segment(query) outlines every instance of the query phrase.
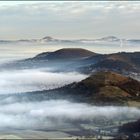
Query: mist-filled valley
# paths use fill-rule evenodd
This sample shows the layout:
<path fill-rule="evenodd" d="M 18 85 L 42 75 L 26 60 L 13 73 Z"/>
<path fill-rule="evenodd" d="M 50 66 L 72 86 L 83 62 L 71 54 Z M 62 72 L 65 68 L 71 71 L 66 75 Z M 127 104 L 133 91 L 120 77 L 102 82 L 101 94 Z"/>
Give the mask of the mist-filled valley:
<path fill-rule="evenodd" d="M 64 42 L 55 43 L 57 42 L 39 44 L 35 43 L 26 43 L 20 42 L 14 43 L 0 44 L 1 55 L 0 68 L 0 138 L 24 138 L 22 139 L 30 138 L 34 139 L 39 138 L 67 138 L 71 139 L 82 138 L 97 138 L 110 139 L 118 137 L 120 127 L 127 123 L 137 121 L 140 117 L 139 91 L 140 89 L 140 77 L 139 73 L 140 69 L 139 61 L 140 55 L 138 49 L 138 44 L 134 43 L 130 48 L 126 45 L 130 50 L 130 52 L 119 52 L 126 48 L 121 48 L 119 42 L 98 42 Z M 108 45 L 108 50 L 111 48 L 111 50 L 106 52 Z M 133 49 L 137 51 L 133 53 Z"/>
<path fill-rule="evenodd" d="M 91 123 L 97 127 L 98 126 L 102 128 L 104 124 L 110 123 L 114 124 L 121 121 L 131 121 L 139 118 L 140 112 L 140 110 L 136 108 L 120 107 L 107 106 L 103 107 L 93 106 L 88 104 L 71 102 L 67 100 L 52 100 L 36 102 L 16 102 L 15 100 L 14 104 L 8 96 L 0 105 L 1 105 L 0 112 L 0 119 L 1 117 L 0 125 L 1 123 L 0 129 L 16 129 L 14 130 L 18 129 L 25 130 L 23 129 L 38 130 L 46 131 L 49 130 L 56 130 L 58 131 L 62 129 L 63 131 L 72 128 L 79 129 L 83 126 L 81 125 L 84 124 L 90 125 Z M 84 130 L 84 125 L 83 128 Z"/>
<path fill-rule="evenodd" d="M 132 2 L 126 1 L 105 1 L 99 2 L 95 1 L 22 1 L 0 1 L 0 139 L 32 139 L 63 140 L 117 140 L 134 140 L 140 139 L 140 27 L 140 4 L 137 0 Z"/>
<path fill-rule="evenodd" d="M 0 85 L 0 94 L 11 94 L 27 92 L 36 91 L 47 90 L 57 88 L 77 81 L 77 82 L 87 77 L 87 75 L 82 74 L 75 72 L 64 73 L 58 72 L 60 73 L 54 73 L 50 72 L 46 69 L 47 70 L 43 69 L 29 69 L 24 70 L 2 71 L 0 73 L 0 80 L 1 78 Z"/>

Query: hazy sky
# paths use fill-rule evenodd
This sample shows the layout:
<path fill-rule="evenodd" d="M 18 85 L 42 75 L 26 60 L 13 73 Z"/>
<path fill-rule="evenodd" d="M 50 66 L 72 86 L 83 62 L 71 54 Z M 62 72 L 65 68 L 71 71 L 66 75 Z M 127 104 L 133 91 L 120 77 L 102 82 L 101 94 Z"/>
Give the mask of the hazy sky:
<path fill-rule="evenodd" d="M 16 39 L 37 38 L 41 38 L 45 36 L 52 36 L 56 38 L 72 39 L 81 38 L 97 38 L 106 36 L 111 35 L 117 36 L 121 38 L 140 38 L 140 2 L 98 2 L 45 2 L 41 1 L 37 2 L 31 2 L 26 1 L 20 2 L 8 1 L 6 2 L 0 2 L 0 39 Z"/>

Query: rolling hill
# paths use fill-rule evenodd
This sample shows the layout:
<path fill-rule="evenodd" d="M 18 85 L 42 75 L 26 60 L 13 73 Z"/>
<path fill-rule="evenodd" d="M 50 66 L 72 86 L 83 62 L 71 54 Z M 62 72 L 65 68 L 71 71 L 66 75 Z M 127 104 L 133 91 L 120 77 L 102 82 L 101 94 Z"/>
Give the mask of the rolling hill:
<path fill-rule="evenodd" d="M 38 60 L 42 59 L 40 60 L 44 59 L 51 60 L 68 59 L 73 59 L 82 58 L 89 57 L 95 55 L 96 55 L 96 54 L 92 52 L 85 49 L 77 48 L 63 48 L 65 49 L 61 49 L 53 52 L 45 52 L 38 55 L 33 58 L 34 59 Z"/>
<path fill-rule="evenodd" d="M 93 104 L 96 105 L 117 105 L 136 106 L 134 105 L 140 106 L 140 82 L 137 81 L 129 77 L 124 76 L 114 72 L 106 71 L 101 71 L 103 72 L 98 72 L 91 75 L 87 78 L 79 82 L 70 84 L 56 89 L 40 91 L 32 92 L 24 94 L 22 92 L 20 99 L 23 97 L 23 99 L 27 98 L 31 100 L 37 100 L 56 99 L 67 99 L 69 100 Z"/>
<path fill-rule="evenodd" d="M 91 74 L 91 73 L 96 71 L 107 70 L 117 72 L 123 74 L 128 75 L 132 73 L 136 73 L 139 74 L 140 72 L 140 52 L 136 52 L 128 53 L 130 52 L 125 52 L 110 54 L 99 54 L 85 49 L 77 48 L 67 48 L 63 49 L 57 50 L 53 52 L 44 52 L 35 56 L 35 57 L 13 62 L 7 63 L 9 64 L 4 64 L 0 66 L 0 69 L 13 69 L 40 68 L 50 68 L 55 71 L 67 72 L 68 71 L 75 71 L 83 73 Z"/>
<path fill-rule="evenodd" d="M 105 55 L 101 55 L 96 59 L 97 56 L 88 57 L 90 58 L 83 60 L 85 61 L 90 62 L 88 66 L 82 67 L 78 70 L 82 69 L 81 70 L 81 71 L 87 73 L 91 73 L 92 71 L 109 70 L 121 73 L 129 73 L 133 72 L 140 73 L 140 52 L 136 52 L 130 53 L 123 52 L 119 53 Z M 96 60 L 96 63 L 91 64 L 93 60 Z"/>
<path fill-rule="evenodd" d="M 126 77 L 117 73 L 106 71 L 108 72 L 98 72 L 92 75 L 86 79 L 78 83 L 77 83 L 70 85 L 67 87 L 70 92 L 74 94 L 80 94 L 85 96 L 85 98 L 84 99 L 90 102 L 100 104 L 112 104 L 118 103 L 122 104 L 125 103 L 130 100 L 136 100 L 140 101 L 140 82 L 128 77 Z"/>

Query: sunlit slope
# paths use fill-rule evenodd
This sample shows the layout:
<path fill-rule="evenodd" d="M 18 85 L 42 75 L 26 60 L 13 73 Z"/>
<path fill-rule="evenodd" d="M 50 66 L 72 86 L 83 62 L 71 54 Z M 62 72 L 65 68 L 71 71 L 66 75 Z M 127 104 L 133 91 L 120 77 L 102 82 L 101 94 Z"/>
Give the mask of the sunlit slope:
<path fill-rule="evenodd" d="M 124 76 L 114 72 L 106 71 L 101 71 L 103 72 L 98 72 L 93 74 L 87 78 L 79 82 L 77 82 L 64 86 L 63 87 L 50 90 L 36 91 L 37 92 L 26 93 L 26 97 L 28 94 L 28 100 L 36 100 L 41 99 L 39 100 L 54 99 L 66 99 L 78 102 L 84 102 L 97 105 L 121 105 L 132 106 L 136 106 L 140 107 L 140 82 L 129 77 Z M 23 96 L 24 98 L 24 94 L 20 94 Z"/>
<path fill-rule="evenodd" d="M 140 100 L 140 82 L 128 77 L 126 77 L 117 73 L 111 72 L 107 71 L 109 72 L 98 72 L 92 75 L 86 79 L 78 83 L 73 84 L 69 87 L 72 89 L 73 94 L 80 94 L 86 96 L 86 100 L 97 104 L 104 103 L 102 104 L 119 103 L 117 104 L 127 103 L 127 101 L 130 101 L 135 100 L 139 102 Z"/>

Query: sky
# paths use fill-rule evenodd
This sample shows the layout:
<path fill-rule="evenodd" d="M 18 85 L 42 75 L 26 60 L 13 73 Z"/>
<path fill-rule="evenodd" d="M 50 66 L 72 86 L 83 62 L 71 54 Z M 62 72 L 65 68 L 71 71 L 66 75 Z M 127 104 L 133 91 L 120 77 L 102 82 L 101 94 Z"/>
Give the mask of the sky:
<path fill-rule="evenodd" d="M 111 35 L 116 36 L 120 38 L 131 38 L 140 39 L 140 2 L 121 1 L 115 2 L 87 2 L 89 1 L 83 2 L 74 1 L 68 2 L 56 1 L 50 2 L 52 1 L 21 1 L 23 2 L 15 1 L 0 1 L 0 39 L 23 39 L 42 38 L 45 36 L 51 36 L 55 38 L 66 39 L 77 39 L 84 38 L 91 39 L 98 38 Z"/>

